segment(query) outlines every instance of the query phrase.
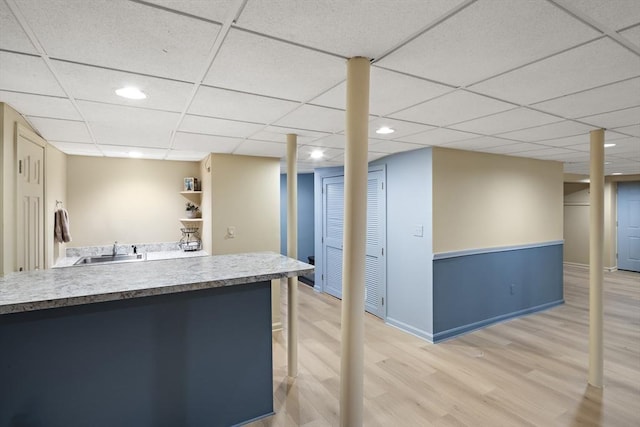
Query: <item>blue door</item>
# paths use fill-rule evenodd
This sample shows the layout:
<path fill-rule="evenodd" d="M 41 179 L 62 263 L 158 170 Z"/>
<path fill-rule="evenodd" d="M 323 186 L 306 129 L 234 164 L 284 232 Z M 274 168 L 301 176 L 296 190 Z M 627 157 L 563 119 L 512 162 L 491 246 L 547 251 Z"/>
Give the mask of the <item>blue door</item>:
<path fill-rule="evenodd" d="M 617 200 L 618 224 L 618 269 L 640 272 L 640 182 L 619 182 Z"/>

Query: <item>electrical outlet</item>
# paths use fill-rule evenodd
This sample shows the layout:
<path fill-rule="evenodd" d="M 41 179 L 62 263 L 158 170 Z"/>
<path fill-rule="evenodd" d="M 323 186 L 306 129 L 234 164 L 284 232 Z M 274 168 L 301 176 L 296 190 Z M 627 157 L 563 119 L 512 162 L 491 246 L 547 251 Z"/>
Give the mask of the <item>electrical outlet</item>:
<path fill-rule="evenodd" d="M 235 226 L 228 226 L 227 229 L 227 237 L 230 238 L 234 238 L 235 236 L 236 230 Z"/>
<path fill-rule="evenodd" d="M 413 235 L 417 237 L 423 237 L 423 226 L 421 225 L 414 225 L 413 228 Z"/>

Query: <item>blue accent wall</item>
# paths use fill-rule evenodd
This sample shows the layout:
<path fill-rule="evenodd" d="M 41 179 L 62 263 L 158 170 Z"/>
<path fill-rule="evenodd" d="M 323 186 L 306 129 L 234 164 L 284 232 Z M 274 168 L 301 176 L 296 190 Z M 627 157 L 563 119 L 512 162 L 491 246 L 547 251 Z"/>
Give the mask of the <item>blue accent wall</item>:
<path fill-rule="evenodd" d="M 437 256 L 433 263 L 433 341 L 440 341 L 500 321 L 552 307 L 563 303 L 563 244 L 554 243 L 548 245 L 491 251 L 472 254 L 458 254 L 448 257 Z"/>
<path fill-rule="evenodd" d="M 308 257 L 314 255 L 314 174 L 298 174 L 298 259 L 304 262 L 308 262 Z M 287 255 L 287 174 L 281 174 L 280 179 L 281 188 L 280 197 L 281 213 L 280 217 L 281 223 L 281 254 Z"/>
<path fill-rule="evenodd" d="M 387 247 L 385 252 L 387 259 L 387 289 L 386 322 L 427 339 L 431 339 L 432 328 L 432 151 L 429 147 L 385 157 L 371 163 L 373 165 L 386 164 L 387 202 Z M 415 236 L 417 226 L 422 228 L 422 236 Z"/>

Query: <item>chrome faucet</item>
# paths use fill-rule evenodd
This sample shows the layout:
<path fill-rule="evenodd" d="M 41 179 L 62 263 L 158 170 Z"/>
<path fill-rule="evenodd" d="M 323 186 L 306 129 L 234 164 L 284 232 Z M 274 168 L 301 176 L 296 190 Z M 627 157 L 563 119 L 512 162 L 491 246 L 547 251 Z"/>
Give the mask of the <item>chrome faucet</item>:
<path fill-rule="evenodd" d="M 112 256 L 114 256 L 114 258 L 117 254 L 117 241 L 115 241 L 113 247 L 112 252 Z"/>

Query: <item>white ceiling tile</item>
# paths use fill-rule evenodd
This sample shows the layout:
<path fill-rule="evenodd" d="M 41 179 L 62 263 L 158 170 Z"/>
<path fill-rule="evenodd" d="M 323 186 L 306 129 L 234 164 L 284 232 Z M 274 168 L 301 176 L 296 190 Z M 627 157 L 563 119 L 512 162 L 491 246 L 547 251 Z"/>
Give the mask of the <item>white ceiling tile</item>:
<path fill-rule="evenodd" d="M 472 86 L 472 90 L 523 104 L 529 104 L 592 88 L 617 81 L 637 76 L 640 69 L 640 57 L 608 38 L 598 40 L 502 75 Z"/>
<path fill-rule="evenodd" d="M 535 104 L 535 108 L 552 113 L 560 115 L 567 118 L 574 118 L 612 111 L 634 106 L 640 104 L 640 77 L 635 78 L 562 97 L 548 101 Z"/>
<path fill-rule="evenodd" d="M 475 134 L 442 128 L 431 130 L 406 137 L 397 139 L 403 142 L 407 142 L 433 146 L 434 145 L 442 145 L 451 142 L 472 138 L 478 136 Z"/>
<path fill-rule="evenodd" d="M 628 135 L 640 137 L 640 125 L 633 125 L 635 126 L 631 126 L 621 127 L 616 129 L 615 128 L 616 132 L 620 132 Z"/>
<path fill-rule="evenodd" d="M 275 126 L 267 126 L 260 131 L 251 135 L 251 139 L 284 143 L 287 141 L 287 134 L 296 134 L 298 144 L 305 144 L 327 135 L 329 134 L 325 132 L 320 132 L 303 129 Z"/>
<path fill-rule="evenodd" d="M 546 146 L 559 147 L 563 147 L 582 144 L 586 147 L 588 147 L 590 143 L 590 137 L 589 133 L 583 133 L 575 135 L 561 138 L 545 140 L 539 144 Z M 613 141 L 617 139 L 626 138 L 627 136 L 612 131 L 606 130 L 605 133 L 605 142 Z"/>
<path fill-rule="evenodd" d="M 92 141 L 90 135 L 84 122 L 78 121 L 65 120 L 36 117 L 27 117 L 38 133 L 47 141 L 59 141 L 70 142 L 91 143 Z"/>
<path fill-rule="evenodd" d="M 29 93 L 56 96 L 65 96 L 65 94 L 46 65 L 44 61 L 39 57 L 17 54 L 0 51 L 0 90 L 6 90 Z"/>
<path fill-rule="evenodd" d="M 34 95 L 16 92 L 0 91 L 0 102 L 4 102 L 12 106 L 15 110 L 24 115 L 73 120 L 83 120 L 70 101 L 66 98 Z"/>
<path fill-rule="evenodd" d="M 395 153 L 413 150 L 418 149 L 425 148 L 424 146 L 417 144 L 407 143 L 395 141 L 379 140 L 370 140 L 369 145 L 369 150 L 374 152 L 383 153 Z"/>
<path fill-rule="evenodd" d="M 482 151 L 496 154 L 513 155 L 516 153 L 521 153 L 529 151 L 541 149 L 541 146 L 536 144 L 530 143 L 524 143 L 512 142 L 512 143 L 490 147 L 484 148 Z"/>
<path fill-rule="evenodd" d="M 367 158 L 368 162 L 371 162 L 378 159 L 391 155 L 390 153 L 369 151 L 367 155 Z M 345 156 L 344 153 L 343 153 L 331 159 L 331 162 L 335 162 L 339 165 L 343 165 L 345 160 Z M 420 148 L 425 148 L 423 147 L 418 147 L 415 149 Z"/>
<path fill-rule="evenodd" d="M 513 105 L 461 90 L 459 90 L 435 99 L 415 106 L 391 115 L 394 118 L 402 119 L 430 125 L 444 126 L 507 110 L 512 109 Z"/>
<path fill-rule="evenodd" d="M 510 0 L 507 6 L 503 1 L 479 0 L 449 19 L 430 30 L 379 62 L 381 66 L 455 85 L 467 85 L 570 47 L 596 37 L 599 33 L 546 1 Z"/>
<path fill-rule="evenodd" d="M 556 160 L 561 159 L 571 159 L 584 158 L 582 153 L 577 152 L 574 150 L 568 149 L 564 147 L 551 147 L 547 148 L 542 148 L 535 150 L 527 152 L 519 153 L 533 158 L 542 159 Z"/>
<path fill-rule="evenodd" d="M 314 159 L 311 158 L 311 152 L 319 151 L 323 153 L 323 159 L 327 160 L 331 160 L 336 157 L 344 153 L 343 149 L 330 148 L 318 146 L 310 145 L 305 145 L 298 148 L 298 160 L 302 161 L 313 162 Z"/>
<path fill-rule="evenodd" d="M 454 129 L 491 135 L 540 125 L 555 122 L 560 120 L 558 117 L 542 113 L 522 107 L 477 119 L 450 126 Z"/>
<path fill-rule="evenodd" d="M 178 113 L 169 112 L 124 106 L 98 103 L 87 101 L 78 101 L 79 106 L 89 124 L 98 144 L 134 146 L 141 147 L 156 147 L 168 148 L 171 133 L 180 118 Z"/>
<path fill-rule="evenodd" d="M 374 115 L 386 115 L 443 94 L 453 90 L 448 87 L 373 66 L 371 70 L 370 85 L 370 113 Z M 346 81 L 334 88 L 312 100 L 311 103 L 335 108 L 346 109 Z"/>
<path fill-rule="evenodd" d="M 20 6 L 29 24 L 35 32 L 49 56 L 89 64 L 107 66 L 112 68 L 189 81 L 194 81 L 204 70 L 208 54 L 220 29 L 218 25 L 125 0 L 98 1 L 44 2 L 37 0 L 20 0 Z"/>
<path fill-rule="evenodd" d="M 245 140 L 234 152 L 234 154 L 255 156 L 274 157 L 281 158 L 286 155 L 286 144 L 273 142 L 250 140 Z"/>
<path fill-rule="evenodd" d="M 241 138 L 245 138 L 261 130 L 264 126 L 258 124 L 220 119 L 190 115 L 186 115 L 180 125 L 178 130 L 186 132 L 208 134 L 213 135 L 234 137 Z"/>
<path fill-rule="evenodd" d="M 630 137 L 632 138 L 617 139 L 613 141 L 616 145 L 612 147 L 605 148 L 605 153 L 608 155 L 619 155 L 640 156 L 640 138 L 636 137 Z"/>
<path fill-rule="evenodd" d="M 223 137 L 219 136 L 193 133 L 177 132 L 175 136 L 173 148 L 175 150 L 216 153 L 231 153 L 242 143 L 243 139 L 239 138 Z"/>
<path fill-rule="evenodd" d="M 189 113 L 227 119 L 238 120 L 268 124 L 278 119 L 300 105 L 297 102 L 287 101 L 267 97 L 220 89 L 204 86 L 200 86 L 196 95 L 189 109 Z"/>
<path fill-rule="evenodd" d="M 234 5 L 238 4 L 238 2 L 234 0 L 217 0 L 213 1 L 191 0 L 146 0 L 147 2 L 178 11 L 218 22 L 223 23 L 227 15 L 231 10 Z"/>
<path fill-rule="evenodd" d="M 193 86 L 192 84 L 170 80 L 88 66 L 60 61 L 52 61 L 54 69 L 71 95 L 77 99 L 95 101 L 106 103 L 133 106 L 170 111 L 182 111 L 185 107 Z M 148 98 L 141 100 L 131 100 L 116 95 L 115 90 L 127 86 L 136 87 L 146 94 Z"/>
<path fill-rule="evenodd" d="M 100 149 L 106 157 L 130 158 L 130 152 L 136 152 L 141 154 L 141 158 L 148 159 L 164 159 L 169 150 L 165 149 L 151 148 L 135 146 L 111 145 L 99 145 Z"/>
<path fill-rule="evenodd" d="M 346 136 L 343 134 L 334 134 L 316 140 L 312 143 L 320 147 L 340 148 L 344 149 L 346 146 Z"/>
<path fill-rule="evenodd" d="M 210 153 L 206 152 L 191 151 L 175 150 L 170 150 L 166 156 L 166 160 L 185 161 L 201 161 Z"/>
<path fill-rule="evenodd" d="M 640 22 L 640 3 L 636 0 L 563 0 L 572 10 L 576 10 L 585 14 L 604 26 L 608 28 L 617 30 L 628 26 Z"/>
<path fill-rule="evenodd" d="M 52 141 L 47 141 L 52 145 L 64 153 L 71 155 L 98 156 L 102 156 L 102 153 L 95 144 L 91 143 L 76 143 L 72 142 Z"/>
<path fill-rule="evenodd" d="M 586 143 L 588 146 L 590 139 L 589 133 L 584 133 L 582 134 L 574 135 L 566 137 L 560 138 L 550 139 L 544 140 L 543 144 L 546 146 L 563 147 Z M 605 140 L 609 139 L 605 135 Z"/>
<path fill-rule="evenodd" d="M 596 127 L 606 128 L 610 129 L 640 124 L 640 107 L 636 107 L 600 114 L 579 118 L 580 121 L 593 125 Z M 640 104 L 640 98 L 638 98 L 638 104 Z"/>
<path fill-rule="evenodd" d="M 444 146 L 446 148 L 453 148 L 465 150 L 474 150 L 483 151 L 488 148 L 512 145 L 519 144 L 519 142 L 497 138 L 489 136 L 482 136 L 480 137 L 474 138 L 466 140 L 453 142 L 449 143 Z"/>
<path fill-rule="evenodd" d="M 345 111 L 309 105 L 303 105 L 303 106 L 292 112 L 275 123 L 274 124 L 278 126 L 306 129 L 323 132 L 329 132 L 333 133 L 345 129 Z"/>
<path fill-rule="evenodd" d="M 346 65 L 345 60 L 256 35 L 232 29 L 229 33 L 204 81 L 208 85 L 298 101 L 306 101 L 343 80 L 346 75 Z"/>
<path fill-rule="evenodd" d="M 556 139 L 568 136 L 583 134 L 595 129 L 593 127 L 570 121 L 562 121 L 546 125 L 500 134 L 500 137 L 508 138 L 525 142 L 532 142 L 552 139 Z"/>
<path fill-rule="evenodd" d="M 0 49 L 12 50 L 13 51 L 36 54 L 37 52 L 33 45 L 24 31 L 5 2 L 0 2 Z"/>
<path fill-rule="evenodd" d="M 636 45 L 640 47 L 640 25 L 636 25 L 636 26 L 627 30 L 620 32 L 621 35 Z"/>
<path fill-rule="evenodd" d="M 459 4 L 462 0 L 432 0 L 428 2 L 420 0 L 405 0 L 401 5 L 385 0 L 353 0 L 341 2 L 323 2 L 287 0 L 273 2 L 253 1 L 248 2 L 237 23 L 241 27 L 280 38 L 288 39 L 300 44 L 349 57 L 361 56 L 375 58 L 417 32 L 422 28 Z"/>
<path fill-rule="evenodd" d="M 404 137 L 429 130 L 435 128 L 431 126 L 405 121 L 386 118 L 375 118 L 369 122 L 369 127 L 368 129 L 370 138 L 383 139 L 400 139 Z M 377 134 L 376 130 L 384 126 L 394 129 L 395 132 L 388 134 Z"/>

